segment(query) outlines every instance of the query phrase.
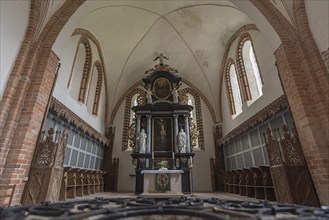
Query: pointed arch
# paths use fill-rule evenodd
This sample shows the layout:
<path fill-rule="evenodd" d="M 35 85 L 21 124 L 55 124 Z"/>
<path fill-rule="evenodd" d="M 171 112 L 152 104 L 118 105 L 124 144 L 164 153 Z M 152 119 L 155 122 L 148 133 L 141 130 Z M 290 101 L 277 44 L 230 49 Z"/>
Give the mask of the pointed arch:
<path fill-rule="evenodd" d="M 145 90 L 144 90 L 140 88 L 134 88 L 133 90 L 129 91 L 129 93 L 125 96 L 126 100 L 125 102 L 124 119 L 123 129 L 122 144 L 122 151 L 124 151 L 128 149 L 128 132 L 129 126 L 131 122 L 131 118 L 132 110 L 131 110 L 133 98 L 137 96 L 135 95 L 140 95 L 145 94 Z"/>
<path fill-rule="evenodd" d="M 241 92 L 239 84 L 237 77 L 236 66 L 234 60 L 231 58 L 229 58 L 226 63 L 225 74 L 227 94 L 229 103 L 230 112 L 231 116 L 240 114 L 242 111 L 242 107 Z"/>
<path fill-rule="evenodd" d="M 90 76 L 92 57 L 92 52 L 89 40 L 86 37 L 82 36 L 79 40 L 78 42 L 76 51 L 74 59 L 72 66 L 71 72 L 68 83 L 67 88 L 71 89 L 71 95 L 79 101 L 85 103 L 89 80 Z M 72 81 L 80 81 L 80 85 L 79 89 L 77 88 L 73 88 L 71 84 Z M 79 66 L 82 64 L 79 62 L 83 62 L 83 66 Z M 81 45 L 84 49 L 85 50 L 81 51 L 82 50 Z M 81 59 L 82 57 L 83 61 L 79 59 Z"/>
<path fill-rule="evenodd" d="M 244 97 L 244 101 L 256 100 L 263 94 L 262 91 L 263 81 L 261 75 L 259 66 L 257 60 L 253 44 L 252 39 L 249 33 L 245 33 L 240 36 L 237 47 L 236 56 L 237 66 L 241 85 Z"/>
<path fill-rule="evenodd" d="M 197 129 L 199 133 L 198 140 L 198 147 L 203 150 L 205 150 L 204 140 L 203 123 L 202 116 L 201 99 L 199 93 L 195 90 L 192 88 L 188 87 L 181 90 L 182 94 L 189 94 L 194 97 L 194 102 L 195 118 Z"/>
<path fill-rule="evenodd" d="M 103 81 L 103 75 L 104 75 L 101 64 L 99 60 L 98 60 L 94 62 L 94 66 L 97 70 L 97 78 L 95 90 L 94 95 L 92 110 L 92 114 L 96 115 L 98 114 L 99 102 L 101 94 L 101 92 Z M 90 87 L 91 89 L 91 84 Z"/>
<path fill-rule="evenodd" d="M 86 56 L 81 80 L 79 94 L 78 101 L 85 103 L 86 99 L 87 90 L 88 88 L 88 84 L 90 76 L 91 66 L 92 56 L 92 52 L 89 40 L 85 37 L 81 37 L 79 43 L 82 43 L 85 47 L 86 52 Z"/>

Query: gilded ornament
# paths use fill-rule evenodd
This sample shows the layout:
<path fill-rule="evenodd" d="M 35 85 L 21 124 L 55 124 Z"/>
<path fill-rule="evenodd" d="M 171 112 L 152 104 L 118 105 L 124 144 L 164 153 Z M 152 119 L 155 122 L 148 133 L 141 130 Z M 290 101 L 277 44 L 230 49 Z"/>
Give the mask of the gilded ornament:
<path fill-rule="evenodd" d="M 137 119 L 133 118 L 133 122 L 130 125 L 128 129 L 128 146 L 134 150 L 135 150 L 136 146 L 135 144 L 136 140 L 136 120 Z"/>
<path fill-rule="evenodd" d="M 192 120 L 192 118 L 190 118 L 190 123 L 191 139 L 191 143 L 192 149 L 198 146 L 198 142 L 199 132 L 196 125 L 195 124 Z"/>

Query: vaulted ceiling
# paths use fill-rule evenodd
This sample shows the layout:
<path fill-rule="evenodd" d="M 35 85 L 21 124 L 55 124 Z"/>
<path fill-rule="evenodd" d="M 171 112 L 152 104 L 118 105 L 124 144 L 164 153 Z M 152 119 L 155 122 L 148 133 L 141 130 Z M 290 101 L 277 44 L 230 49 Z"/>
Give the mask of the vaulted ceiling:
<path fill-rule="evenodd" d="M 64 31 L 71 34 L 77 27 L 87 30 L 93 34 L 100 44 L 104 58 L 107 77 L 109 100 L 109 104 L 112 108 L 118 100 L 130 86 L 139 81 L 146 70 L 154 66 L 159 61 L 153 61 L 158 54 L 162 53 L 170 59 L 164 61 L 182 74 L 184 79 L 195 85 L 208 99 L 215 110 L 218 103 L 219 97 L 220 68 L 227 41 L 242 26 L 252 23 L 248 17 L 229 1 L 223 0 L 219 1 L 86 1 L 70 19 Z M 65 48 L 65 40 L 62 44 L 57 42 L 57 48 Z"/>

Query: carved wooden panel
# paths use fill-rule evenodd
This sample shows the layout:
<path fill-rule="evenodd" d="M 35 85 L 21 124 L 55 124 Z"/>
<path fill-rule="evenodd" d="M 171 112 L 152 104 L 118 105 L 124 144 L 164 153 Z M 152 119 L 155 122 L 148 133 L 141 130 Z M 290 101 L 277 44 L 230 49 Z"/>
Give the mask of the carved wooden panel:
<path fill-rule="evenodd" d="M 39 137 L 30 172 L 29 179 L 25 187 L 24 192 L 22 199 L 22 204 L 36 204 L 42 201 L 58 201 L 63 175 L 63 167 L 64 154 L 67 142 L 67 133 L 64 131 L 56 131 L 56 134 L 51 127 L 46 136 L 44 130 Z"/>
<path fill-rule="evenodd" d="M 292 135 L 289 131 L 288 127 L 285 124 L 282 129 L 283 137 L 281 135 L 279 129 L 274 129 L 273 133 L 269 128 L 267 131 L 265 137 L 271 168 L 271 174 L 278 202 L 289 203 L 293 203 L 303 205 L 318 206 L 319 202 L 307 166 L 306 166 L 304 157 L 302 153 L 300 143 L 296 134 Z"/>

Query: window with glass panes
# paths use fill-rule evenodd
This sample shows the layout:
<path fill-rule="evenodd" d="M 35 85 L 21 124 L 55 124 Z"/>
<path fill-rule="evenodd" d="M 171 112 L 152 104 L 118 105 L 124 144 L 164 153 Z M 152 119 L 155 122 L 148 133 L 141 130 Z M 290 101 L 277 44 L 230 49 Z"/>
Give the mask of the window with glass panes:
<path fill-rule="evenodd" d="M 55 131 L 60 130 L 61 131 L 65 129 L 68 133 L 68 137 L 67 146 L 64 159 L 64 167 L 71 167 L 82 168 L 92 170 L 100 170 L 103 158 L 103 154 L 104 150 L 102 144 L 90 137 L 76 129 L 64 121 L 57 117 L 49 113 L 46 120 L 44 125 L 43 130 L 48 130 L 53 127 Z"/>
<path fill-rule="evenodd" d="M 285 110 L 277 114 L 275 117 L 274 117 L 255 127 L 247 132 L 235 138 L 223 146 L 226 170 L 233 170 L 247 168 L 252 167 L 256 167 L 264 165 L 269 165 L 269 162 L 263 134 L 269 128 L 273 130 L 279 128 L 282 133 L 282 127 L 284 124 L 288 126 L 290 130 L 294 128 L 291 114 L 289 110 Z"/>

